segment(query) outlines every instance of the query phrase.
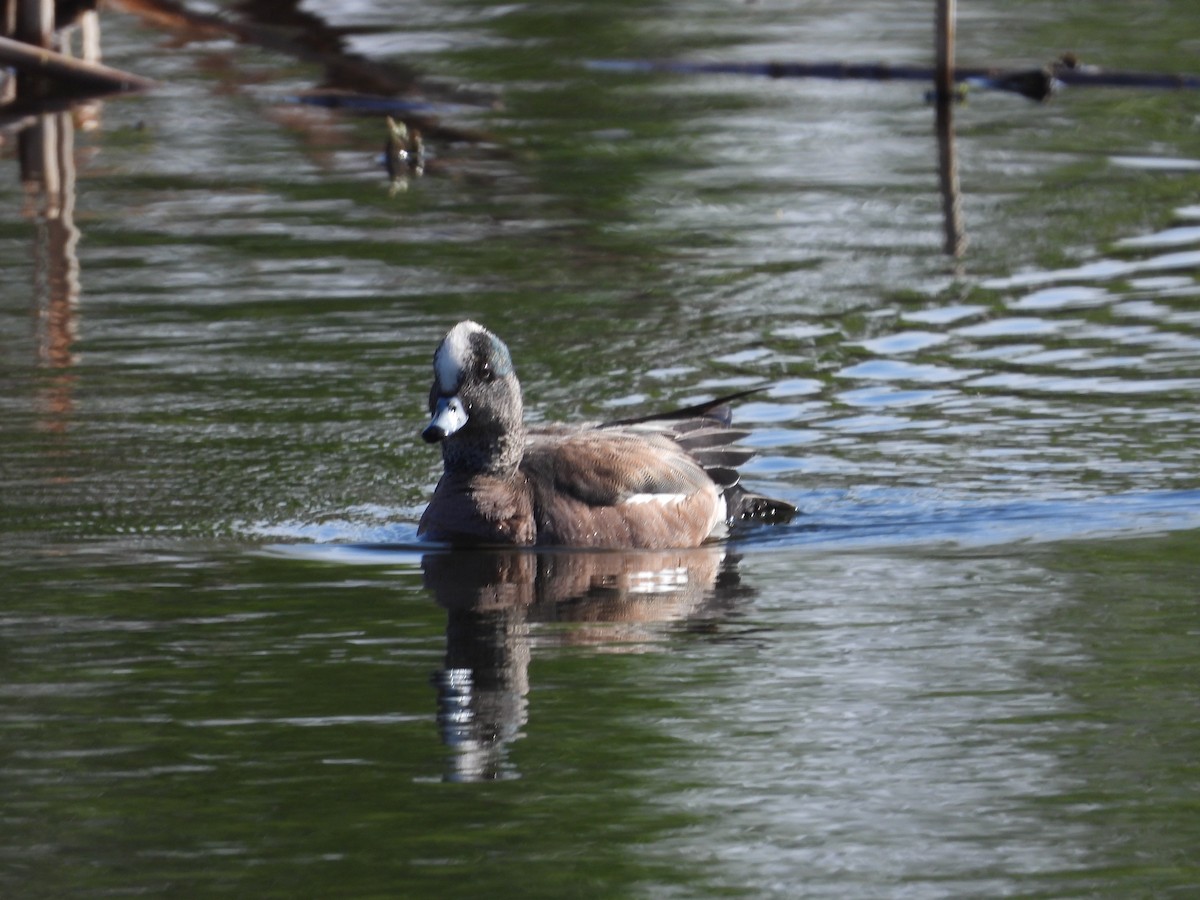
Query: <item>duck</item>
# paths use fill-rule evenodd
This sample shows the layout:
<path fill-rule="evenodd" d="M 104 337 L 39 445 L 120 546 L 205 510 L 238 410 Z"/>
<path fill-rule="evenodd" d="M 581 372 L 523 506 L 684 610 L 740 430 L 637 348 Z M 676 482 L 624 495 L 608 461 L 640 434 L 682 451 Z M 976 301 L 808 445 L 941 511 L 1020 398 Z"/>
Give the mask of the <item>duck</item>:
<path fill-rule="evenodd" d="M 426 443 L 440 444 L 443 472 L 418 525 L 420 538 L 449 544 L 614 549 L 684 549 L 727 538 L 733 528 L 752 523 L 777 524 L 790 521 L 797 511 L 792 504 L 752 492 L 742 487 L 737 467 L 754 455 L 752 450 L 734 444 L 751 433 L 732 427 L 731 403 L 761 389 L 744 390 L 681 409 L 591 424 L 525 424 L 522 392 L 508 347 L 498 336 L 473 320 L 463 320 L 450 328 L 433 355 L 433 380 L 429 395 L 430 421 L 421 434 Z"/>

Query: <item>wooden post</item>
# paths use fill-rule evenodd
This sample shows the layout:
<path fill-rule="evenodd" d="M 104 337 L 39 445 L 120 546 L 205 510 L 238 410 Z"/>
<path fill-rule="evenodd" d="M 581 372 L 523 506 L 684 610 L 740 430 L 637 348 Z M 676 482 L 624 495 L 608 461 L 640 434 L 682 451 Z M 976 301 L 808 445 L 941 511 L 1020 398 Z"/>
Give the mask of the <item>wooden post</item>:
<path fill-rule="evenodd" d="M 954 65 L 955 39 L 956 0 L 937 0 L 936 29 L 936 55 L 935 84 L 936 128 L 939 152 L 939 179 L 943 209 L 945 238 L 944 251 L 957 259 L 965 252 L 967 241 L 961 215 L 961 200 L 953 126 L 953 109 L 955 94 L 955 69 Z"/>
<path fill-rule="evenodd" d="M 11 36 L 15 33 L 16 27 L 17 5 L 17 0 L 0 0 L 2 4 L 2 12 L 0 12 L 0 35 Z"/>
<path fill-rule="evenodd" d="M 0 0 L 0 36 L 10 37 L 14 34 L 16 27 L 16 0 Z M 12 102 L 16 96 L 16 78 L 11 72 L 5 77 L 0 78 L 0 106 Z"/>
<path fill-rule="evenodd" d="M 81 36 L 81 43 L 80 58 L 86 62 L 93 63 L 99 63 L 101 58 L 101 50 L 99 20 L 96 10 L 86 10 L 82 15 L 79 21 L 79 28 Z"/>
<path fill-rule="evenodd" d="M 950 97 L 954 90 L 955 40 L 956 20 L 956 0 L 937 0 L 936 13 L 936 58 L 935 81 L 936 96 L 939 100 Z"/>
<path fill-rule="evenodd" d="M 28 45 L 32 49 L 50 50 L 52 41 L 54 13 L 53 0 L 14 0 L 15 14 L 13 37 L 20 44 Z M 23 102 L 38 101 L 44 98 L 47 88 L 47 81 L 41 73 L 18 67 L 15 82 L 15 98 Z"/>
<path fill-rule="evenodd" d="M 53 0 L 17 0 L 15 39 L 28 44 L 47 49 L 51 48 L 54 26 L 54 7 Z"/>

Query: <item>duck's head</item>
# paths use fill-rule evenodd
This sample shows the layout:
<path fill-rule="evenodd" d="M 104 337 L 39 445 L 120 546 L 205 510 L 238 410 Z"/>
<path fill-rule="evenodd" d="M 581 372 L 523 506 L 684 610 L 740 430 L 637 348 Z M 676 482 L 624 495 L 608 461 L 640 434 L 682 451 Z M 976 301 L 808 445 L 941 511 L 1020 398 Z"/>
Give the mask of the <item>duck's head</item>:
<path fill-rule="evenodd" d="M 484 469 L 501 468 L 519 461 L 524 439 L 521 391 L 507 346 L 494 334 L 476 322 L 466 320 L 455 325 L 440 343 L 433 357 L 434 378 L 429 397 L 431 420 L 421 435 L 429 443 L 441 442 L 446 462 Z M 516 460 L 510 459 L 516 446 Z"/>

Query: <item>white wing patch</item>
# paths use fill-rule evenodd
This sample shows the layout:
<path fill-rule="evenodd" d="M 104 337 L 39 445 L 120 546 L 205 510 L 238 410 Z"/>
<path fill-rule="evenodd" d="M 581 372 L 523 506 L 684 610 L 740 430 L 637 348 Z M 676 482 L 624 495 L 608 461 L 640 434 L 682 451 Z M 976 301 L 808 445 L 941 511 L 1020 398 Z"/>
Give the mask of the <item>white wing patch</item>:
<path fill-rule="evenodd" d="M 685 493 L 638 493 L 631 495 L 623 500 L 621 505 L 657 504 L 662 507 L 674 506 L 687 500 L 693 495 Z M 715 504 L 707 528 L 708 538 L 722 538 L 729 532 L 726 524 L 727 506 L 724 494 L 718 491 Z"/>
<path fill-rule="evenodd" d="M 629 496 L 622 501 L 623 504 L 635 505 L 651 503 L 663 505 L 671 505 L 680 503 L 688 499 L 689 495 L 682 493 L 637 493 Z"/>

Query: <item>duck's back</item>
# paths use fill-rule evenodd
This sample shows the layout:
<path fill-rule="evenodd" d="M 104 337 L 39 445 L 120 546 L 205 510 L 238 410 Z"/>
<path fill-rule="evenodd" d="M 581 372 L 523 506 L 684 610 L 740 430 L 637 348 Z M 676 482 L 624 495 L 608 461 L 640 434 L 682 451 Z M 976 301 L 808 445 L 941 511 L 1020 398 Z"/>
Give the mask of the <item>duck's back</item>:
<path fill-rule="evenodd" d="M 697 461 L 670 436 L 655 430 L 606 427 L 568 430 L 560 428 L 532 433 L 519 470 L 532 499 L 538 544 L 586 547 L 625 547 L 661 549 L 699 545 L 725 522 L 725 506 L 719 488 Z"/>

